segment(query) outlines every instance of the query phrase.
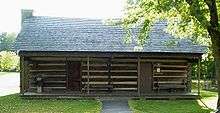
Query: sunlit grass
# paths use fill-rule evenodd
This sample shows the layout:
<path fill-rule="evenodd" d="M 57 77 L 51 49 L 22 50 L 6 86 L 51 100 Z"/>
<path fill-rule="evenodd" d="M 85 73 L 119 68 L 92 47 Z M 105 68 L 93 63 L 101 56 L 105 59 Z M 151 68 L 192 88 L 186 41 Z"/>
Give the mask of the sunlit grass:
<path fill-rule="evenodd" d="M 134 113 L 209 113 L 213 110 L 210 109 L 207 109 L 199 105 L 197 101 L 195 100 L 130 100 L 129 103 L 130 108 L 131 108 Z"/>
<path fill-rule="evenodd" d="M 48 100 L 42 99 L 35 99 L 33 100 L 23 99 L 18 96 L 18 94 L 15 94 L 11 95 L 0 97 L 0 112 L 3 113 L 45 113 L 100 113 L 101 109 L 101 102 L 94 100 L 80 100 L 64 99 L 60 100 L 54 99 L 46 99 Z"/>

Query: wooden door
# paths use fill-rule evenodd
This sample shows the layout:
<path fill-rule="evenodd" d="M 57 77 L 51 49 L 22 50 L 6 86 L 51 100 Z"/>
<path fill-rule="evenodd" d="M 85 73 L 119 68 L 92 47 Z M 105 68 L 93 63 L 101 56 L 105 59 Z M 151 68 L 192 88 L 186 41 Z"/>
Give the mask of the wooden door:
<path fill-rule="evenodd" d="M 67 65 L 67 70 L 68 74 L 66 75 L 68 75 L 67 80 L 67 87 L 69 90 L 76 91 L 80 91 L 81 87 L 81 63 L 79 62 L 68 62 Z"/>
<path fill-rule="evenodd" d="M 141 62 L 140 65 L 140 88 L 139 86 L 140 90 L 139 88 L 141 94 L 146 94 L 151 92 L 152 90 L 152 64 L 147 62 Z"/>

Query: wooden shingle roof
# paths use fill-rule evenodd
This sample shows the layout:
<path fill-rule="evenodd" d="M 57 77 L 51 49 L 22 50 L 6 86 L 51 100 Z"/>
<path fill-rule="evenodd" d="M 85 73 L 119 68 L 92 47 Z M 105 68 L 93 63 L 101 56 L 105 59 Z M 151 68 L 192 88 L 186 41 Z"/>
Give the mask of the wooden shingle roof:
<path fill-rule="evenodd" d="M 99 19 L 66 18 L 56 17 L 34 16 L 33 17 L 25 19 L 22 25 L 22 28 L 17 38 L 16 42 L 15 49 L 21 51 L 84 51 L 115 52 L 160 52 L 183 53 L 204 53 L 206 48 L 206 47 L 198 45 L 194 45 L 190 40 L 186 39 L 177 40 L 177 44 L 174 46 L 168 46 L 163 43 L 171 40 L 175 40 L 177 39 L 165 32 L 164 28 L 165 29 L 167 25 L 165 21 L 160 21 L 155 24 L 151 29 L 150 33 L 150 37 L 148 43 L 144 44 L 143 48 L 139 49 L 137 42 L 137 37 L 139 30 L 138 28 L 132 28 L 131 43 L 127 44 L 123 41 L 126 34 L 124 29 L 119 26 L 108 25 L 103 22 L 103 20 Z"/>

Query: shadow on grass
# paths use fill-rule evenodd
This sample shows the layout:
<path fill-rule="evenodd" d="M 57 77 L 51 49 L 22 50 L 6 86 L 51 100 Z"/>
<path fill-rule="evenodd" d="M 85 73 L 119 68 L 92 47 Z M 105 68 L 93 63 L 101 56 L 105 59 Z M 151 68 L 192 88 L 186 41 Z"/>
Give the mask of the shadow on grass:
<path fill-rule="evenodd" d="M 209 113 L 213 110 L 210 109 L 207 109 L 199 105 L 197 101 L 195 100 L 130 100 L 129 103 L 130 108 L 132 109 L 134 113 Z"/>
<path fill-rule="evenodd" d="M 100 102 L 96 100 L 71 100 L 73 99 L 66 100 L 46 99 L 48 100 L 36 99 L 32 100 L 24 99 L 20 98 L 18 94 L 14 94 L 12 95 L 4 96 L 0 97 L 0 108 L 1 112 L 6 113 L 32 113 L 30 112 L 40 113 L 44 112 L 51 113 L 55 113 L 53 112 L 60 113 L 100 113 L 101 109 L 101 102 Z"/>

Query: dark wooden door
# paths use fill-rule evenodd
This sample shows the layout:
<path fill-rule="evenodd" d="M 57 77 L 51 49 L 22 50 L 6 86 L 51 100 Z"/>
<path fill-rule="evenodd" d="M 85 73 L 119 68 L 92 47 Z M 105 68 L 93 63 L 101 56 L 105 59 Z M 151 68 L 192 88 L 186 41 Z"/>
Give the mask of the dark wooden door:
<path fill-rule="evenodd" d="M 66 75 L 68 75 L 67 84 L 67 88 L 70 90 L 76 91 L 80 91 L 81 87 L 81 63 L 79 62 L 68 62 L 67 66 L 68 70 L 67 68 L 68 72 L 67 70 L 68 74 Z"/>
<path fill-rule="evenodd" d="M 151 92 L 152 90 L 152 64 L 147 62 L 141 62 L 140 65 L 140 93 L 142 94 L 146 94 Z"/>

